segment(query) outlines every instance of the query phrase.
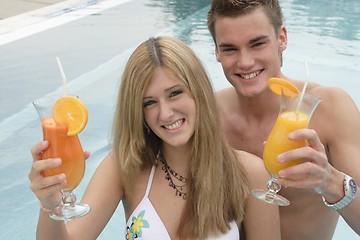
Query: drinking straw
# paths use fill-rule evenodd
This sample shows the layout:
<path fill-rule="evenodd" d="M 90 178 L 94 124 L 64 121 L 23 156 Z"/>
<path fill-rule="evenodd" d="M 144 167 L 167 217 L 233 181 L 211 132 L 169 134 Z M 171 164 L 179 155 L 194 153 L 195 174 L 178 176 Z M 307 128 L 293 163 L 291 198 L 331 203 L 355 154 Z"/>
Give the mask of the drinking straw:
<path fill-rule="evenodd" d="M 58 66 L 61 76 L 63 85 L 63 94 L 66 95 L 67 95 L 67 81 L 62 65 L 58 56 L 57 55 L 56 59 Z"/>
<path fill-rule="evenodd" d="M 307 87 L 309 80 L 309 73 L 307 61 L 305 61 L 306 78 L 303 88 L 301 92 L 299 102 L 298 100 L 297 110 L 296 108 L 297 112 L 296 110 L 297 113 L 299 109 L 305 93 L 305 91 Z"/>

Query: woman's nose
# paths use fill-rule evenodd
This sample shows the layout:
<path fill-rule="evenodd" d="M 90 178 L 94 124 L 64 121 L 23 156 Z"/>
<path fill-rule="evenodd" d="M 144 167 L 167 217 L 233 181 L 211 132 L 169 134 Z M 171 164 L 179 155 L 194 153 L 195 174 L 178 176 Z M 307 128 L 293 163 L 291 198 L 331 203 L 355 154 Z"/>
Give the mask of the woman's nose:
<path fill-rule="evenodd" d="M 161 103 L 160 106 L 160 119 L 164 121 L 165 121 L 171 118 L 174 114 L 173 108 L 172 107 L 170 103 Z"/>

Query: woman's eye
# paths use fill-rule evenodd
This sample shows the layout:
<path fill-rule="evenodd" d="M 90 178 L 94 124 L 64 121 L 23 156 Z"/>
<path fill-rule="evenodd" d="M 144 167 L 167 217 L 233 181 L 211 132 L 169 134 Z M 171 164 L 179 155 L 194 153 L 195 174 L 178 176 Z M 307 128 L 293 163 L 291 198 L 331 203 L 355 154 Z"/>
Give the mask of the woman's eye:
<path fill-rule="evenodd" d="M 176 90 L 176 91 L 171 92 L 170 97 L 174 97 L 182 93 L 184 91 L 180 90 Z"/>
<path fill-rule="evenodd" d="M 155 103 L 155 101 L 154 100 L 151 100 L 144 102 L 143 105 L 144 108 L 148 107 Z"/>

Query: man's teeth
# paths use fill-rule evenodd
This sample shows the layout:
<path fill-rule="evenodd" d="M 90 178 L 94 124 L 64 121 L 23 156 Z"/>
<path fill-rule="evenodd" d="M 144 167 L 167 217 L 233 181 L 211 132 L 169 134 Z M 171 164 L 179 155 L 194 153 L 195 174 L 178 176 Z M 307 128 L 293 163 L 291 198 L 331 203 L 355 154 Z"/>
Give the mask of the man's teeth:
<path fill-rule="evenodd" d="M 256 77 L 261 71 L 258 71 L 254 72 L 250 74 L 244 75 L 240 74 L 241 77 L 247 79 L 251 79 Z"/>
<path fill-rule="evenodd" d="M 171 130 L 178 128 L 181 126 L 184 120 L 182 119 L 180 120 L 179 120 L 173 124 L 169 125 L 164 125 L 165 128 Z"/>

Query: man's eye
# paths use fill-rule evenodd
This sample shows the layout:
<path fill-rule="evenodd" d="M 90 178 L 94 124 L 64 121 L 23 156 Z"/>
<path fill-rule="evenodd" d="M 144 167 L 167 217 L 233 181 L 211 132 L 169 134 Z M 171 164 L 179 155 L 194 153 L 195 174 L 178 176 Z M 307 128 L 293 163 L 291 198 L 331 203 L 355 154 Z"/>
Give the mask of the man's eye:
<path fill-rule="evenodd" d="M 254 44 L 253 47 L 257 47 L 262 45 L 266 43 L 264 42 L 258 42 Z"/>
<path fill-rule="evenodd" d="M 233 51 L 236 49 L 232 48 L 225 48 L 221 50 L 224 52 L 228 52 Z"/>

